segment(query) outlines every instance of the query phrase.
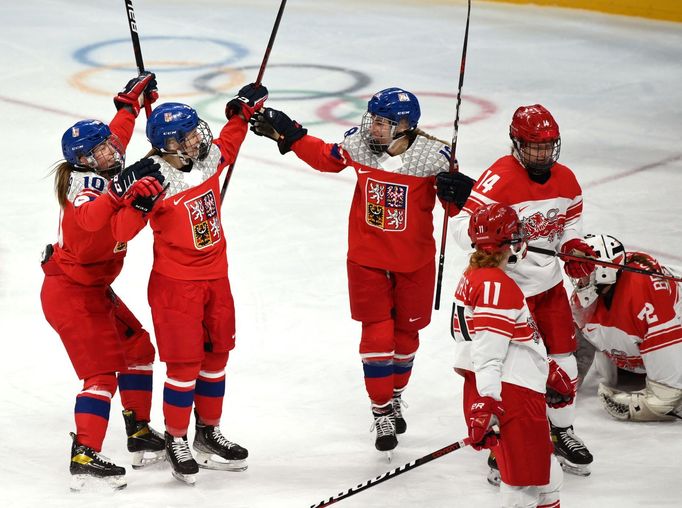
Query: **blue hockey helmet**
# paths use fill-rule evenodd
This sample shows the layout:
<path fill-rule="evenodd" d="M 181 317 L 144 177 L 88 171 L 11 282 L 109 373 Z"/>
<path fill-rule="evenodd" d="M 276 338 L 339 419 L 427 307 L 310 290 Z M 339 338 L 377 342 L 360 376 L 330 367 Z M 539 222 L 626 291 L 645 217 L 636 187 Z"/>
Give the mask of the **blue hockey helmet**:
<path fill-rule="evenodd" d="M 407 119 L 410 130 L 415 128 L 420 118 L 421 113 L 419 103 L 417 97 L 413 94 L 400 88 L 392 87 L 380 91 L 373 95 L 369 101 L 367 111 L 371 114 L 389 119 L 397 124 L 402 119 Z"/>
<path fill-rule="evenodd" d="M 196 130 L 199 135 L 199 145 L 194 147 L 198 150 L 196 158 L 202 160 L 207 156 L 212 142 L 212 135 L 206 122 L 200 119 L 195 109 L 185 104 L 171 102 L 160 105 L 153 110 L 147 121 L 146 134 L 153 147 L 163 151 L 167 150 L 169 141 L 173 140 L 180 145 L 179 156 L 196 151 L 186 145 L 185 141 L 188 135 Z"/>
<path fill-rule="evenodd" d="M 65 131 L 61 140 L 63 156 L 65 160 L 74 166 L 84 167 L 80 160 L 81 157 L 90 157 L 95 147 L 106 141 L 111 136 L 111 132 L 108 126 L 100 121 L 90 119 L 77 122 Z"/>

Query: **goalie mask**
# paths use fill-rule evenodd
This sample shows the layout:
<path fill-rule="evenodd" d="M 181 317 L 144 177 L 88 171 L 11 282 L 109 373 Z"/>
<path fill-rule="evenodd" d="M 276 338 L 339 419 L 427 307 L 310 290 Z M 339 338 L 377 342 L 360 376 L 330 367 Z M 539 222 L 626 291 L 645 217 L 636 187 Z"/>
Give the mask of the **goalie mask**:
<path fill-rule="evenodd" d="M 65 160 L 76 168 L 95 171 L 108 180 L 120 172 L 124 165 L 125 158 L 123 146 L 107 125 L 97 120 L 81 120 L 66 130 L 62 137 L 62 152 Z"/>
<path fill-rule="evenodd" d="M 199 118 L 196 110 L 186 105 L 178 103 L 164 103 L 154 109 L 147 122 L 146 133 L 148 139 L 154 148 L 158 149 L 163 153 L 177 155 L 184 164 L 190 164 L 194 161 L 202 161 L 207 157 L 213 140 L 212 133 L 207 123 Z"/>
<path fill-rule="evenodd" d="M 510 137 L 512 141 L 514 154 L 532 177 L 548 177 L 551 167 L 557 162 L 560 153 L 561 143 L 558 125 L 548 110 L 539 104 L 519 107 L 514 114 L 510 126 Z"/>
<path fill-rule="evenodd" d="M 604 266 L 596 265 L 594 270 L 589 276 L 577 279 L 571 279 L 574 286 L 576 296 L 582 307 L 589 307 L 598 297 L 602 293 L 605 286 L 609 286 L 615 283 L 620 270 L 616 268 Z M 607 235 L 595 235 L 589 234 L 584 236 L 584 240 L 597 254 L 596 259 L 624 265 L 625 261 L 625 250 L 623 244 L 614 237 Z"/>
<path fill-rule="evenodd" d="M 508 245 L 511 251 L 509 261 L 513 265 L 525 256 L 527 244 L 525 235 L 517 214 L 511 207 L 497 203 L 479 207 L 471 217 L 469 222 L 468 233 L 474 248 L 491 254 L 503 251 Z"/>
<path fill-rule="evenodd" d="M 391 143 L 401 137 L 413 133 L 421 115 L 419 103 L 416 96 L 412 93 L 399 88 L 389 88 L 378 92 L 369 100 L 367 111 L 362 118 L 361 133 L 363 138 L 373 153 L 380 154 L 387 151 Z"/>

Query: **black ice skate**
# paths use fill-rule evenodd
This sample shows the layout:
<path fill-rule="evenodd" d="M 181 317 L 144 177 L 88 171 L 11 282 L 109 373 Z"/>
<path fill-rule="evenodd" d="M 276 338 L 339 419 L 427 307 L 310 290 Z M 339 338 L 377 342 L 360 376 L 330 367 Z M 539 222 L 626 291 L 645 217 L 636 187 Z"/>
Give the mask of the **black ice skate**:
<path fill-rule="evenodd" d="M 501 479 L 498 465 L 494 454 L 491 450 L 488 457 L 487 463 L 490 469 L 487 476 L 487 480 L 489 484 L 499 488 Z"/>
<path fill-rule="evenodd" d="M 400 392 L 394 392 L 392 401 L 392 405 L 395 417 L 396 434 L 402 434 L 406 432 L 407 426 L 406 420 L 404 418 L 402 412 L 402 406 L 408 407 L 408 405 L 402 400 Z"/>
<path fill-rule="evenodd" d="M 392 457 L 392 451 L 397 446 L 398 442 L 396 435 L 396 421 L 392 403 L 390 403 L 383 407 L 373 407 L 372 411 L 374 419 L 370 431 L 376 430 L 377 434 L 375 445 L 376 449 L 386 453 L 387 459 L 390 461 Z"/>
<path fill-rule="evenodd" d="M 199 469 L 197 462 L 194 460 L 188 444 L 186 436 L 180 437 L 174 437 L 165 431 L 165 447 L 167 459 L 170 463 L 173 469 L 172 474 L 175 478 L 189 485 L 194 485 L 196 481 L 196 475 Z"/>
<path fill-rule="evenodd" d="M 199 467 L 208 469 L 239 472 L 247 469 L 246 459 L 248 456 L 248 450 L 235 443 L 230 441 L 223 436 L 220 430 L 219 426 L 213 426 L 205 425 L 197 419 L 196 428 L 196 432 L 193 444 L 194 449 L 197 454 L 197 459 Z"/>
<path fill-rule="evenodd" d="M 119 490 L 125 488 L 127 484 L 125 477 L 125 468 L 117 466 L 94 450 L 84 445 L 78 444 L 75 433 L 70 433 L 73 440 L 71 451 L 70 472 L 72 476 L 70 489 L 73 491 L 79 491 L 92 486 L 104 485 L 113 489 Z"/>
<path fill-rule="evenodd" d="M 589 476 L 591 472 L 589 466 L 593 461 L 593 457 L 586 447 L 581 439 L 576 436 L 572 426 L 564 428 L 558 427 L 551 425 L 551 437 L 554 444 L 554 453 L 561 465 L 563 470 L 569 473 L 581 476 Z"/>
<path fill-rule="evenodd" d="M 165 447 L 165 441 L 162 435 L 150 427 L 146 421 L 138 421 L 134 411 L 128 410 L 123 410 L 123 414 L 127 436 L 127 448 L 129 452 L 133 453 L 132 466 L 136 470 L 166 460 Z"/>

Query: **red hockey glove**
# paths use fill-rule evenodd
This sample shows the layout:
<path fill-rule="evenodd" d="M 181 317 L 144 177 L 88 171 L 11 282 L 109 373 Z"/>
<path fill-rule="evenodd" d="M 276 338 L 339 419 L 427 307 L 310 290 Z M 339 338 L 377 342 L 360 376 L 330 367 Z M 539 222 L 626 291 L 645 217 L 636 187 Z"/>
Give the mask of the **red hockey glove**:
<path fill-rule="evenodd" d="M 547 405 L 553 408 L 561 408 L 571 404 L 575 397 L 575 388 L 570 377 L 553 359 L 549 359 L 549 372 L 546 387 L 546 399 Z"/>
<path fill-rule="evenodd" d="M 491 397 L 480 397 L 472 404 L 468 423 L 469 435 L 473 448 L 479 450 L 496 446 L 498 442 L 497 436 L 492 430 L 492 426 L 499 423 L 499 419 L 505 412 L 501 402 L 496 400 Z"/>
<path fill-rule="evenodd" d="M 256 111 L 260 110 L 268 97 L 268 90 L 263 84 L 256 86 L 253 82 L 241 88 L 236 96 L 227 103 L 225 109 L 225 114 L 228 119 L 237 114 L 242 113 L 243 118 L 248 122 Z"/>
<path fill-rule="evenodd" d="M 598 258 L 597 253 L 586 243 L 582 240 L 577 238 L 568 241 L 562 245 L 561 250 L 562 254 L 567 254 L 575 256 Z M 569 277 L 576 279 L 589 276 L 595 268 L 594 263 L 570 259 L 565 261 L 564 270 Z"/>
<path fill-rule="evenodd" d="M 157 84 L 154 73 L 145 71 L 138 76 L 130 80 L 125 86 L 122 91 L 117 94 L 114 98 L 114 103 L 118 111 L 123 107 L 128 106 L 132 109 L 133 115 L 138 116 L 145 97 L 150 105 L 157 100 L 159 96 L 157 88 Z"/>

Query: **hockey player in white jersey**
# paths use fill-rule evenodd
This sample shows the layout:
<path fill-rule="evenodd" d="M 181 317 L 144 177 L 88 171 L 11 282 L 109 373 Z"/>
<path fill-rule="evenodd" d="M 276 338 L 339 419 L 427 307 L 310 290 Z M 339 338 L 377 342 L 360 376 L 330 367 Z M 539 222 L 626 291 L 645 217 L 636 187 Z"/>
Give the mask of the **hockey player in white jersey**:
<path fill-rule="evenodd" d="M 619 369 L 645 375 L 645 389 L 636 391 L 621 391 L 615 385 L 617 376 L 611 374 L 609 383 L 600 383 L 598 393 L 606 411 L 616 419 L 638 421 L 668 421 L 682 418 L 682 307 L 679 283 L 651 275 L 645 275 L 610 267 L 597 266 L 594 272 L 587 277 L 572 279 L 575 289 L 571 301 L 579 333 L 607 358 L 613 373 Z M 626 252 L 621 242 L 609 235 L 586 235 L 585 240 L 595 251 L 598 259 L 669 275 L 669 271 L 648 254 L 637 252 Z"/>
<path fill-rule="evenodd" d="M 519 107 L 514 114 L 510 127 L 512 153 L 499 159 L 478 179 L 461 213 L 451 219 L 451 230 L 457 243 L 466 250 L 470 250 L 470 241 L 467 232 L 469 218 L 480 206 L 495 203 L 507 204 L 516 211 L 522 223 L 529 245 L 579 256 L 593 254 L 592 250 L 582 239 L 582 191 L 572 171 L 558 162 L 561 143 L 558 124 L 547 109 L 537 104 Z M 576 383 L 578 371 L 575 357 L 576 343 L 570 307 L 564 286 L 560 263 L 555 257 L 529 252 L 526 259 L 512 270 L 508 270 L 510 277 L 516 281 L 526 297 L 528 306 L 547 348 L 549 355 Z M 575 405 L 571 404 L 559 409 L 548 408 L 556 454 L 566 471 L 585 476 L 590 474 L 589 466 L 594 459 L 584 444 L 574 433 Z M 589 275 L 594 268 L 592 264 L 577 260 L 565 263 L 564 269 L 569 276 L 580 277 Z"/>

